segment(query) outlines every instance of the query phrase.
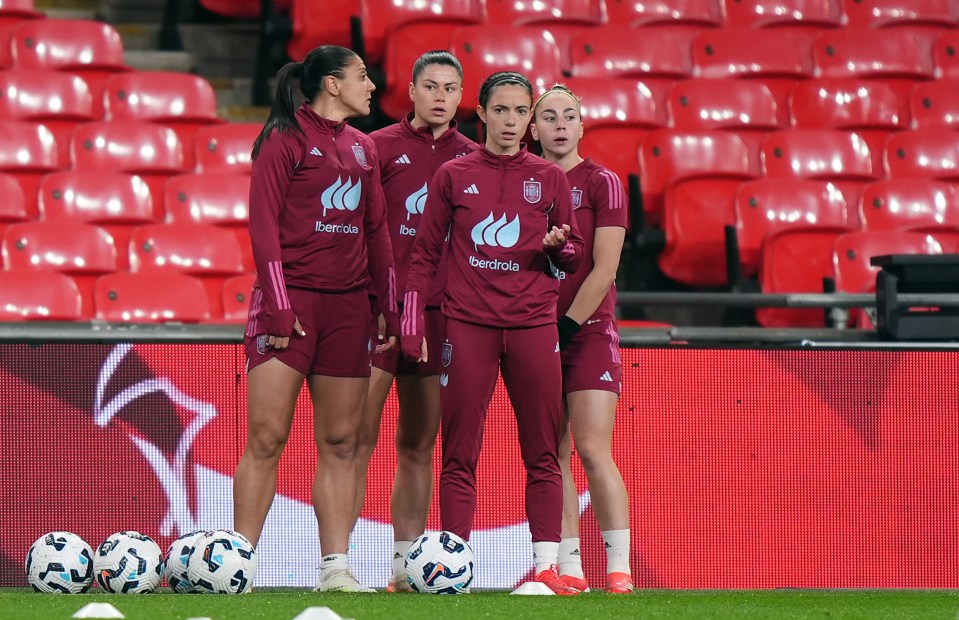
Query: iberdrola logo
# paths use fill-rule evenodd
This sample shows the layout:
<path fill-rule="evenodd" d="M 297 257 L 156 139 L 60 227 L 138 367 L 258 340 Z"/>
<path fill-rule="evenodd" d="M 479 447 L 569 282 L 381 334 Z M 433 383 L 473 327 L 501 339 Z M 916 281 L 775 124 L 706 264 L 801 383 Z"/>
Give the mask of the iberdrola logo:
<path fill-rule="evenodd" d="M 472 228 L 471 237 L 474 244 L 474 249 L 478 250 L 478 246 L 483 245 L 507 248 L 513 247 L 518 241 L 520 233 L 520 224 L 518 215 L 508 222 L 505 213 L 496 221 L 491 211 L 488 216 Z"/>
<path fill-rule="evenodd" d="M 334 209 L 341 210 L 355 211 L 359 204 L 362 192 L 362 180 L 358 179 L 354 185 L 350 177 L 344 182 L 340 176 L 339 178 L 321 194 L 321 203 L 323 206 L 323 216 L 325 217 L 328 210 Z"/>
<path fill-rule="evenodd" d="M 427 184 L 425 181 L 422 187 L 407 197 L 405 204 L 408 213 L 407 220 L 408 222 L 412 215 L 422 215 L 424 212 L 425 203 L 427 198 Z"/>

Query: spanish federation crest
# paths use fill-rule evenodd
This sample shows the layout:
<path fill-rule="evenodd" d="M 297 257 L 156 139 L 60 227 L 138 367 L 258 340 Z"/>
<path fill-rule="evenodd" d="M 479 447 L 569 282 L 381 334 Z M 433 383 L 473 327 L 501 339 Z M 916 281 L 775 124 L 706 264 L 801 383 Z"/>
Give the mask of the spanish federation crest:
<path fill-rule="evenodd" d="M 357 161 L 361 166 L 365 167 L 368 165 L 366 157 L 365 152 L 362 146 L 358 144 L 354 144 L 352 147 L 353 152 Z"/>
<path fill-rule="evenodd" d="M 534 204 L 540 201 L 541 197 L 541 183 L 537 181 L 528 180 L 530 181 L 524 181 L 524 199 L 528 202 Z"/>
<path fill-rule="evenodd" d="M 573 209 L 577 209 L 581 207 L 582 199 L 582 190 L 578 189 L 572 189 L 571 192 L 571 196 Z"/>

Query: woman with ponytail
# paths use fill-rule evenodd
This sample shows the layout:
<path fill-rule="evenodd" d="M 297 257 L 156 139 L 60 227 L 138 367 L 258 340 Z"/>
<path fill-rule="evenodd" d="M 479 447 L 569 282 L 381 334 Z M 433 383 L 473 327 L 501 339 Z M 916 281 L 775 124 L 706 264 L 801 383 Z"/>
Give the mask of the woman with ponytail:
<path fill-rule="evenodd" d="M 250 231 L 257 272 L 245 334 L 248 381 L 248 439 L 236 472 L 234 484 L 234 528 L 256 545 L 275 495 L 278 463 L 292 426 L 295 403 L 305 378 L 313 404 L 313 426 L 318 459 L 312 493 L 322 553 L 318 591 L 372 592 L 357 581 L 346 561 L 355 493 L 355 446 L 369 381 L 371 350 L 387 350 L 394 345 L 397 323 L 392 254 L 376 150 L 370 138 L 346 124 L 347 119 L 369 115 L 373 85 L 362 60 L 351 49 L 323 45 L 310 52 L 303 61 L 288 64 L 278 72 L 275 101 L 269 117 L 254 144 L 250 199 Z M 378 342 L 372 343 L 369 335 L 370 293 L 380 316 Z M 306 101 L 296 108 L 294 86 Z"/>

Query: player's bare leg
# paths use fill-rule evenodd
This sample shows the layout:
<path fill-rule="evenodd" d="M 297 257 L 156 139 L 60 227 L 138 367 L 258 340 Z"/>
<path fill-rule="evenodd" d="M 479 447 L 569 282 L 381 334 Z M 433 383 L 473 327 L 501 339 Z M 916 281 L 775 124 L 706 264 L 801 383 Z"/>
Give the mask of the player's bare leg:
<path fill-rule="evenodd" d="M 347 378 L 312 375 L 308 379 L 314 411 L 314 437 L 318 453 L 317 469 L 313 489 L 313 502 L 318 521 L 322 554 L 320 580 L 316 589 L 323 591 L 373 592 L 372 589 L 361 586 L 353 575 L 346 561 L 350 534 L 352 530 L 356 491 L 356 475 L 355 465 L 357 437 L 369 382 L 368 378 Z"/>
<path fill-rule="evenodd" d="M 580 553 L 579 518 L 579 499 L 577 490 L 571 471 L 572 446 L 573 442 L 569 427 L 568 407 L 564 402 L 564 417 L 563 434 L 560 441 L 558 458 L 563 480 L 563 503 L 562 536 L 559 551 L 559 568 L 561 579 L 568 585 L 582 592 L 588 592 L 589 588 L 583 572 Z"/>
<path fill-rule="evenodd" d="M 271 359 L 252 369 L 248 374 L 248 430 L 246 446 L 237 467 L 234 479 L 234 529 L 242 534 L 255 546 L 258 542 L 266 517 L 274 499 L 276 490 L 278 462 L 290 434 L 295 404 L 304 379 L 303 375 L 276 359 Z"/>
<path fill-rule="evenodd" d="M 402 555 L 407 547 L 425 531 L 433 485 L 433 454 L 441 416 L 438 375 L 424 376 L 397 376 L 397 385 L 400 407 L 396 438 L 397 464 L 391 498 L 391 518 L 394 530 L 394 558 L 393 571 L 388 591 L 410 591 L 403 568 Z"/>

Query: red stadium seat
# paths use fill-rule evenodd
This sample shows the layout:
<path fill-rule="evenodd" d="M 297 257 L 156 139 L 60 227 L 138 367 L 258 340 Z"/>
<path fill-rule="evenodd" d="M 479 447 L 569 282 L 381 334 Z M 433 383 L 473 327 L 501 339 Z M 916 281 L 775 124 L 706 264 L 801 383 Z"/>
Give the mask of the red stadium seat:
<path fill-rule="evenodd" d="M 570 71 L 571 65 L 569 50 L 572 39 L 580 32 L 606 23 L 607 19 L 604 0 L 550 0 L 546 2 L 517 2 L 513 0 L 485 0 L 490 24 L 539 27 L 548 30 L 556 42 L 560 52 L 560 65 L 564 71 Z"/>
<path fill-rule="evenodd" d="M 665 114 L 658 108 L 653 95 L 644 83 L 629 78 L 573 77 L 563 81 L 581 100 L 582 116 L 587 128 L 580 145 L 580 155 L 591 158 L 620 176 L 625 185 L 628 175 L 637 173 L 636 151 L 642 139 L 650 129 L 665 126 Z"/>
<path fill-rule="evenodd" d="M 738 27 L 759 28 L 798 26 L 823 27 L 837 28 L 844 26 L 845 18 L 841 0 L 755 0 L 748 2 L 736 0 L 726 2 L 727 18 L 729 25 Z"/>
<path fill-rule="evenodd" d="M 10 42 L 13 30 L 19 23 L 25 20 L 46 18 L 45 14 L 35 10 L 33 0 L 0 0 L 0 69 L 10 68 L 13 63 L 10 47 Z"/>
<path fill-rule="evenodd" d="M 28 216 L 32 219 L 37 217 L 37 196 L 39 183 L 43 176 L 60 168 L 55 138 L 51 131 L 42 124 L 26 121 L 0 119 L 0 171 L 15 176 L 22 189 Z"/>
<path fill-rule="evenodd" d="M 863 28 L 846 28 L 823 32 L 814 42 L 811 49 L 817 77 L 839 78 L 880 79 L 894 89 L 901 102 L 908 102 L 909 93 L 915 84 L 933 78 L 933 67 L 928 45 L 924 46 L 910 34 L 897 30 L 885 30 L 879 31 Z"/>
<path fill-rule="evenodd" d="M 68 162 L 70 137 L 75 126 L 79 123 L 94 120 L 92 95 L 86 82 L 79 76 L 59 71 L 36 69 L 32 70 L 13 69 L 0 72 L 0 117 L 41 122 L 53 133 L 58 146 L 58 157 L 61 162 Z"/>
<path fill-rule="evenodd" d="M 791 228 L 774 233 L 766 237 L 763 245 L 760 276 L 761 289 L 765 293 L 823 293 L 823 278 L 834 278 L 833 254 L 835 238 L 849 231 L 844 228 L 819 226 Z M 756 319 L 763 327 L 799 327 L 820 328 L 825 326 L 825 311 L 821 309 L 760 308 L 756 310 Z"/>
<path fill-rule="evenodd" d="M 212 317 L 217 318 L 222 316 L 222 282 L 228 277 L 244 273 L 243 256 L 236 237 L 230 230 L 216 226 L 193 224 L 159 224 L 140 227 L 133 234 L 130 247 L 131 272 L 154 271 L 175 272 L 200 277 L 206 289 Z"/>
<path fill-rule="evenodd" d="M 24 195 L 19 183 L 15 177 L 8 174 L 0 173 L 0 194 L 3 198 L 0 202 L 0 239 L 7 225 L 30 220 L 31 217 L 27 210 Z"/>
<path fill-rule="evenodd" d="M 26 321 L 30 320 L 75 321 L 84 318 L 81 309 L 81 297 L 76 284 L 70 277 L 60 273 L 38 271 L 0 271 L 0 288 L 3 292 L 3 301 L 0 305 L 0 321 Z"/>
<path fill-rule="evenodd" d="M 313 49 L 319 45 L 332 44 L 348 47 L 352 47 L 351 18 L 359 16 L 359 0 L 339 0 L 332 2 L 318 2 L 314 0 L 292 0 L 290 10 L 292 18 L 292 35 L 287 44 L 287 51 L 292 59 L 300 61 Z"/>
<path fill-rule="evenodd" d="M 607 15 L 610 23 L 622 24 L 632 27 L 682 23 L 713 27 L 723 26 L 726 21 L 726 9 L 723 0 L 606 0 Z"/>
<path fill-rule="evenodd" d="M 478 101 L 479 87 L 485 78 L 494 72 L 506 70 L 519 71 L 528 77 L 533 84 L 535 96 L 544 91 L 562 78 L 558 47 L 549 32 L 536 27 L 496 25 L 469 26 L 458 28 L 452 33 L 452 51 L 462 64 L 465 76 L 463 97 L 459 109 L 462 116 L 473 116 Z"/>
<path fill-rule="evenodd" d="M 882 170 L 882 156 L 885 140 L 889 132 L 908 128 L 910 115 L 906 102 L 900 99 L 895 90 L 883 80 L 866 80 L 851 78 L 817 78 L 797 83 L 792 93 L 790 102 L 793 124 L 800 128 L 821 128 L 854 130 L 863 138 L 872 153 L 874 170 Z"/>
<path fill-rule="evenodd" d="M 260 17 L 262 9 L 262 0 L 200 0 L 200 4 L 206 9 L 212 12 L 225 17 L 236 19 L 256 19 Z M 290 9 L 291 0 L 272 0 L 273 10 L 279 13 L 285 13 Z"/>
<path fill-rule="evenodd" d="M 137 71 L 110 76 L 104 87 L 104 100 L 106 120 L 142 120 L 156 123 L 172 128 L 177 134 L 184 149 L 184 168 L 193 169 L 195 165 L 194 136 L 199 127 L 224 123 L 217 115 L 216 96 L 210 83 L 202 76 L 178 72 L 158 71 Z"/>
<path fill-rule="evenodd" d="M 171 177 L 166 184 L 167 221 L 172 224 L 205 224 L 229 227 L 236 236 L 242 253 L 244 270 L 254 272 L 254 268 L 249 230 L 249 198 L 250 178 L 244 175 L 216 174 L 188 174 Z"/>
<path fill-rule="evenodd" d="M 936 77 L 941 78 L 959 78 L 959 31 L 950 31 L 938 37 L 934 42 L 932 48 L 933 61 L 935 68 Z"/>
<path fill-rule="evenodd" d="M 696 178 L 675 182 L 667 188 L 664 199 L 663 228 L 665 232 L 665 246 L 657 259 L 660 270 L 671 279 L 686 285 L 700 287 L 710 287 L 728 284 L 725 260 L 725 226 L 734 224 L 733 198 L 741 182 L 734 174 L 733 178 Z"/>
<path fill-rule="evenodd" d="M 237 122 L 211 125 L 198 128 L 194 138 L 194 148 L 196 161 L 196 171 L 202 173 L 231 173 L 250 174 L 252 164 L 251 155 L 253 145 L 264 125 L 258 123 L 247 123 Z"/>
<path fill-rule="evenodd" d="M 855 132 L 827 129 L 808 129 L 792 128 L 771 133 L 762 145 L 762 157 L 765 174 L 772 177 L 788 177 L 827 180 L 845 180 L 870 181 L 882 177 L 881 171 L 874 169 L 872 155 L 866 142 Z"/>
<path fill-rule="evenodd" d="M 775 98 L 766 85 L 755 80 L 723 79 L 694 79 L 677 82 L 670 91 L 668 98 L 669 117 L 674 128 L 684 130 L 719 129 L 733 131 L 743 139 L 750 151 L 753 164 L 757 170 L 760 165 L 759 153 L 762 141 L 769 132 L 783 127 Z"/>
<path fill-rule="evenodd" d="M 936 127 L 954 129 L 959 128 L 959 79 L 940 79 L 919 84 L 912 91 L 910 102 L 911 114 L 914 126 L 918 128 Z"/>
<path fill-rule="evenodd" d="M 250 298 L 253 284 L 256 278 L 255 274 L 244 274 L 224 280 L 222 292 L 223 318 L 226 322 L 242 324 L 246 322 L 248 317 Z"/>
<path fill-rule="evenodd" d="M 425 23 L 444 24 L 447 31 L 458 25 L 479 24 L 486 20 L 486 8 L 483 0 L 432 0 L 426 3 L 419 0 L 391 0 L 387 2 L 376 0 L 359 0 L 359 14 L 366 62 L 374 65 L 382 63 L 386 47 L 386 43 L 393 30 L 408 23 Z"/>
<path fill-rule="evenodd" d="M 786 33 L 780 33 L 773 29 L 754 30 L 728 27 L 721 29 L 704 31 L 692 41 L 692 58 L 697 77 L 717 79 L 734 77 L 760 80 L 768 87 L 776 99 L 781 123 L 789 124 L 788 99 L 793 87 L 798 80 L 808 78 L 813 71 L 808 56 L 808 50 L 800 40 Z"/>
<path fill-rule="evenodd" d="M 876 29 L 897 29 L 916 37 L 926 46 L 943 34 L 959 27 L 959 7 L 954 0 L 870 0 L 866 3 L 859 0 L 845 0 L 845 11 L 848 16 L 849 26 Z"/>
<path fill-rule="evenodd" d="M 102 276 L 96 281 L 94 293 L 96 316 L 100 320 L 129 323 L 160 323 L 171 322 L 196 323 L 210 320 L 210 311 L 204 285 L 199 279 L 180 273 L 164 272 L 131 273 L 119 272 Z"/>
<path fill-rule="evenodd" d="M 412 70 L 415 62 L 423 53 L 433 50 L 450 50 L 452 38 L 452 29 L 448 23 L 427 21 L 405 23 L 391 30 L 391 35 L 387 38 L 384 62 L 384 71 L 386 75 L 386 85 L 382 92 L 376 91 L 373 95 L 383 113 L 392 119 L 399 120 L 412 111 L 412 103 L 409 96 L 409 87 L 412 77 Z"/>
<path fill-rule="evenodd" d="M 734 209 L 742 275 L 751 278 L 759 272 L 763 242 L 768 235 L 791 228 L 814 226 L 823 226 L 852 229 L 856 228 L 855 203 L 851 203 L 837 186 L 830 182 L 801 179 L 784 179 L 767 178 L 741 183 L 734 200 Z"/>
<path fill-rule="evenodd" d="M 129 269 L 129 243 L 132 230 L 139 225 L 155 222 L 152 200 L 149 188 L 139 176 L 119 172 L 101 171 L 68 171 L 49 174 L 42 179 L 39 190 L 39 209 L 41 218 L 45 221 L 94 224 L 103 228 L 112 235 L 117 251 L 117 270 Z"/>
<path fill-rule="evenodd" d="M 98 276 L 117 271 L 116 250 L 112 237 L 104 230 L 96 226 L 76 223 L 27 222 L 9 226 L 4 233 L 2 252 L 7 269 L 26 271 L 56 271 L 72 276 L 83 299 L 82 314 L 86 317 L 93 316 L 93 283 Z"/>
<path fill-rule="evenodd" d="M 884 154 L 887 175 L 891 178 L 905 178 L 912 177 L 953 181 L 959 180 L 959 133 L 941 128 L 925 128 L 891 134 L 887 139 Z"/>
<path fill-rule="evenodd" d="M 838 236 L 835 240 L 833 256 L 836 290 L 840 292 L 857 293 L 875 291 L 876 275 L 881 268 L 870 265 L 871 257 L 892 254 L 942 254 L 942 249 L 939 242 L 930 234 L 918 232 L 883 230 L 868 230 L 847 233 Z"/>
<path fill-rule="evenodd" d="M 682 180 L 699 177 L 746 179 L 754 177 L 759 172 L 750 166 L 748 147 L 738 135 L 717 130 L 689 132 L 669 129 L 656 129 L 647 134 L 638 151 L 640 180 L 643 197 L 644 211 L 651 224 L 658 223 L 662 218 L 664 196 L 668 187 L 672 184 Z"/>
<path fill-rule="evenodd" d="M 650 29 L 639 36 L 635 29 L 617 24 L 612 24 L 593 28 L 585 29 L 574 37 L 571 43 L 571 71 L 574 76 L 623 77 L 679 79 L 692 76 L 691 59 L 688 48 L 684 48 L 674 34 L 664 30 Z"/>
<path fill-rule="evenodd" d="M 129 120 L 125 121 L 100 121 L 78 125 L 74 131 L 71 143 L 71 157 L 74 169 L 86 171 L 118 171 L 141 176 L 150 188 L 156 219 L 163 220 L 163 194 L 166 178 L 186 171 L 183 156 L 183 147 L 174 131 L 170 128 L 144 121 Z"/>
<path fill-rule="evenodd" d="M 29 69 L 52 69 L 76 73 L 86 81 L 93 96 L 93 111 L 95 118 L 103 115 L 102 97 L 104 82 L 112 74 L 132 70 L 123 61 L 123 44 L 117 31 L 110 25 L 99 21 L 75 19 L 43 19 L 20 22 L 13 31 L 11 41 L 13 63 L 16 68 Z"/>
<path fill-rule="evenodd" d="M 918 230 L 931 231 L 943 228 L 959 229 L 959 191 L 954 184 L 940 181 L 910 178 L 898 178 L 881 180 L 864 186 L 859 206 L 860 219 L 866 230 Z"/>

